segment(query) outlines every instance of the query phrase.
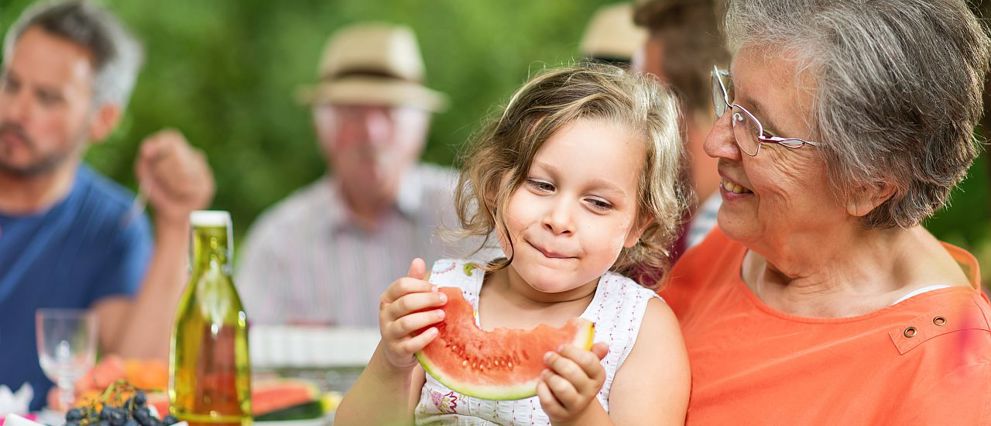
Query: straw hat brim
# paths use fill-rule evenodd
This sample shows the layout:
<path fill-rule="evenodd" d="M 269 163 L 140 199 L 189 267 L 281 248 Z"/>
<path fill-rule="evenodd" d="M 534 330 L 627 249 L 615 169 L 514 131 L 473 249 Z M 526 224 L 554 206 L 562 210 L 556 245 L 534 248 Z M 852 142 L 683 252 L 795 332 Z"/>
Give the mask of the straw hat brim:
<path fill-rule="evenodd" d="M 446 109 L 448 103 L 447 98 L 444 94 L 411 82 L 400 80 L 393 80 L 371 77 L 351 77 L 351 78 L 321 83 L 315 86 L 309 86 L 298 88 L 296 96 L 298 101 L 307 105 L 326 102 L 340 104 L 407 106 L 421 109 L 432 112 L 439 112 Z"/>

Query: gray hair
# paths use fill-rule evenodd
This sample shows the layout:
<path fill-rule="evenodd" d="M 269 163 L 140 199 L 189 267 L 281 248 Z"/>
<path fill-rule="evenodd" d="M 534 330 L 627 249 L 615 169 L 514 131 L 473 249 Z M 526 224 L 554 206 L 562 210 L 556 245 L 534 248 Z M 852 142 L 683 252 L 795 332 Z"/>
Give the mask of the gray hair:
<path fill-rule="evenodd" d="M 951 191 L 963 178 L 979 150 L 972 131 L 981 115 L 983 83 L 988 70 L 991 41 L 979 21 L 963 0 L 730 0 L 725 26 L 733 53 L 745 46 L 769 48 L 798 61 L 796 80 L 804 73 L 813 83 L 809 123 L 827 165 L 831 183 L 838 196 L 849 197 L 853 189 L 886 183 L 894 186 L 894 195 L 867 215 L 863 223 L 869 228 L 912 227 L 946 204 Z"/>
<path fill-rule="evenodd" d="M 140 44 L 120 22 L 111 13 L 84 0 L 41 3 L 25 11 L 13 25 L 4 40 L 3 52 L 5 60 L 9 60 L 12 56 L 15 44 L 28 29 L 36 27 L 48 33 L 73 42 L 89 50 L 93 57 L 92 64 L 95 76 L 93 83 L 94 105 L 109 103 L 125 107 L 135 84 L 143 59 L 143 53 Z"/>

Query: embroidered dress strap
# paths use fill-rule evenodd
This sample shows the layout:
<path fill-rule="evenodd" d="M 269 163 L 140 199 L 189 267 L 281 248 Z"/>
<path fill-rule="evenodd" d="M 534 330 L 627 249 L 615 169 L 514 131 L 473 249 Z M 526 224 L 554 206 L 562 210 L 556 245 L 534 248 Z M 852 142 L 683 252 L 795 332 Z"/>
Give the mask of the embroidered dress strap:
<path fill-rule="evenodd" d="M 594 341 L 606 343 L 610 351 L 602 361 L 607 376 L 599 396 L 604 408 L 608 411 L 608 398 L 602 396 L 608 396 L 616 373 L 632 350 L 635 343 L 650 299 L 660 297 L 653 291 L 643 287 L 627 277 L 607 271 L 600 280 L 597 290 L 592 302 L 581 317 L 595 323 L 595 336 Z"/>

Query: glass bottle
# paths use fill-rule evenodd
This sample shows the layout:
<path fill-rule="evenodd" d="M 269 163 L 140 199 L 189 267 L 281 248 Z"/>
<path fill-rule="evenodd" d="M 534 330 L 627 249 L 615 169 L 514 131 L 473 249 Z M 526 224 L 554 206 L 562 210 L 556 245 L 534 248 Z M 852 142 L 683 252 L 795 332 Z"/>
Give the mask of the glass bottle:
<path fill-rule="evenodd" d="M 180 301 L 171 341 L 169 398 L 171 415 L 192 425 L 250 425 L 252 421 L 247 317 L 232 280 L 232 225 L 229 213 L 225 211 L 196 211 L 191 214 L 191 241 L 190 254 L 192 273 Z"/>

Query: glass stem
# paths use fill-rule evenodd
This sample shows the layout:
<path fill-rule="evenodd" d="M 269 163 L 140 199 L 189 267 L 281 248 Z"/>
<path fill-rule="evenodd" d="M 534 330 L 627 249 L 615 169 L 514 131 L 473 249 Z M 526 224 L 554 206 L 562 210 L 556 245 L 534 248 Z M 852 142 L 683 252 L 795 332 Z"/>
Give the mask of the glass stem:
<path fill-rule="evenodd" d="M 59 389 L 59 401 L 62 411 L 69 411 L 74 400 L 74 384 L 72 378 L 61 376 L 58 381 L 57 385 Z"/>

